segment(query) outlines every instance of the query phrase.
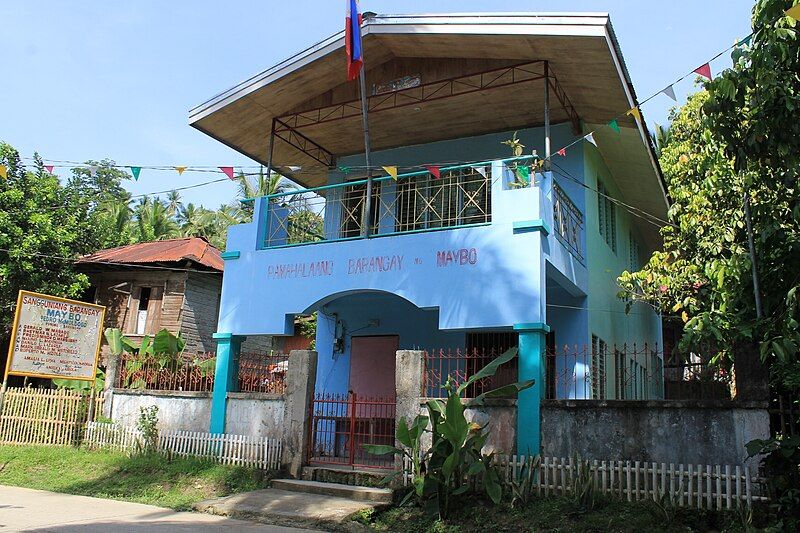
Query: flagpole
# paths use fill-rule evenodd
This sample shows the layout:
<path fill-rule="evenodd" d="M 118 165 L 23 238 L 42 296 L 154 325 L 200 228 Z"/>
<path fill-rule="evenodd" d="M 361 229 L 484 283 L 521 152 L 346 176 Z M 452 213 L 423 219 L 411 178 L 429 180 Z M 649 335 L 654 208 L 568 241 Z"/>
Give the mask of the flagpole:
<path fill-rule="evenodd" d="M 372 218 L 372 175 L 370 145 L 370 136 L 368 116 L 368 107 L 366 91 L 365 72 L 365 68 L 362 64 L 359 74 L 359 80 L 361 99 L 363 128 L 364 132 L 366 176 L 366 195 L 364 211 L 364 215 L 362 223 L 362 236 L 369 238 Z M 363 48 L 362 50 L 362 62 L 363 60 Z"/>

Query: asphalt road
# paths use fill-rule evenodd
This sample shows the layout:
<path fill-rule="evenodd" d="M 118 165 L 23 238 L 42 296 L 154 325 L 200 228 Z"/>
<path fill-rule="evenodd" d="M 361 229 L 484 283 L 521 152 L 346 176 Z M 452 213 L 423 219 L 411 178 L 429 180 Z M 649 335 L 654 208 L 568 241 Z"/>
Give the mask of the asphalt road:
<path fill-rule="evenodd" d="M 238 532 L 253 533 L 297 533 L 311 531 L 255 523 L 199 513 L 177 512 L 168 509 L 142 504 L 54 493 L 44 491 L 0 485 L 0 533 L 23 531 L 28 532 L 85 532 L 90 533 L 111 532 L 115 533 L 134 532 L 144 532 L 173 533 L 177 532 L 226 533 Z"/>

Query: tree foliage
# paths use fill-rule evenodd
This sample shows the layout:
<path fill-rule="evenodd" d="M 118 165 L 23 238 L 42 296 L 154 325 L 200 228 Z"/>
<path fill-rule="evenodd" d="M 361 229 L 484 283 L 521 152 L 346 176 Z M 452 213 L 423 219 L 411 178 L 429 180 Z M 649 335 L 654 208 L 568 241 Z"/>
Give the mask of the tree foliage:
<path fill-rule="evenodd" d="M 10 329 L 17 295 L 20 289 L 32 290 L 65 297 L 79 297 L 88 285 L 87 277 L 73 270 L 70 259 L 91 251 L 99 236 L 90 216 L 91 206 L 86 196 L 73 188 L 62 186 L 57 178 L 46 171 L 38 154 L 30 170 L 24 166 L 17 151 L 5 143 L 0 143 L 0 163 L 7 167 L 8 178 L 0 181 L 0 268 L 0 336 L 6 337 Z"/>
<path fill-rule="evenodd" d="M 622 274 L 619 281 L 625 298 L 646 300 L 666 312 L 679 314 L 685 323 L 683 345 L 686 349 L 708 340 L 719 348 L 720 363 L 737 342 L 759 342 L 763 358 L 777 362 L 773 369 L 788 365 L 796 371 L 781 374 L 780 381 L 800 385 L 797 356 L 800 339 L 797 295 L 800 278 L 800 194 L 798 187 L 800 152 L 800 43 L 795 20 L 780 15 L 793 4 L 786 0 L 758 0 L 753 11 L 754 37 L 749 45 L 737 47 L 732 55 L 733 65 L 671 115 L 671 129 L 659 157 L 673 203 L 668 214 L 672 225 L 663 229 L 664 251 L 655 253 L 640 272 Z M 756 320 L 752 273 L 743 210 L 744 193 L 750 195 L 758 270 L 764 307 L 764 320 Z"/>

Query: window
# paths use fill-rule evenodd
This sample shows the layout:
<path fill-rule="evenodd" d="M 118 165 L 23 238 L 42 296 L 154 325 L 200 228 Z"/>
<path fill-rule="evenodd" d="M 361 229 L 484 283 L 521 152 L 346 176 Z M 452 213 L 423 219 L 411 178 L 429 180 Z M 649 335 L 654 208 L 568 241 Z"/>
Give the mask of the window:
<path fill-rule="evenodd" d="M 591 372 L 592 398 L 597 399 L 606 399 L 606 361 L 607 343 L 596 335 L 592 335 L 592 353 Z"/>
<path fill-rule="evenodd" d="M 599 231 L 601 235 L 615 254 L 617 249 L 615 204 L 612 202 L 610 193 L 598 177 L 598 203 Z"/>
<path fill-rule="evenodd" d="M 640 267 L 640 250 L 639 245 L 632 232 L 629 232 L 629 270 L 632 272 L 638 271 Z"/>
<path fill-rule="evenodd" d="M 160 326 L 161 309 L 162 305 L 163 286 L 135 286 L 132 291 L 126 330 L 128 334 L 143 335 L 148 335 L 155 334 L 158 330 Z"/>

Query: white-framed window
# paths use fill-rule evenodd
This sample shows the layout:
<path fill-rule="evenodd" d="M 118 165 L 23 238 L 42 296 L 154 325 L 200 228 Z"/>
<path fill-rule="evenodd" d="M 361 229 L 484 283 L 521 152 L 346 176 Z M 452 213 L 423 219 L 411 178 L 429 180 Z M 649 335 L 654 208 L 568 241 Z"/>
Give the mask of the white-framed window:
<path fill-rule="evenodd" d="M 598 177 L 597 185 L 598 195 L 598 206 L 599 228 L 600 234 L 615 254 L 617 250 L 616 221 L 616 217 L 615 204 L 612 202 L 610 193 Z"/>

